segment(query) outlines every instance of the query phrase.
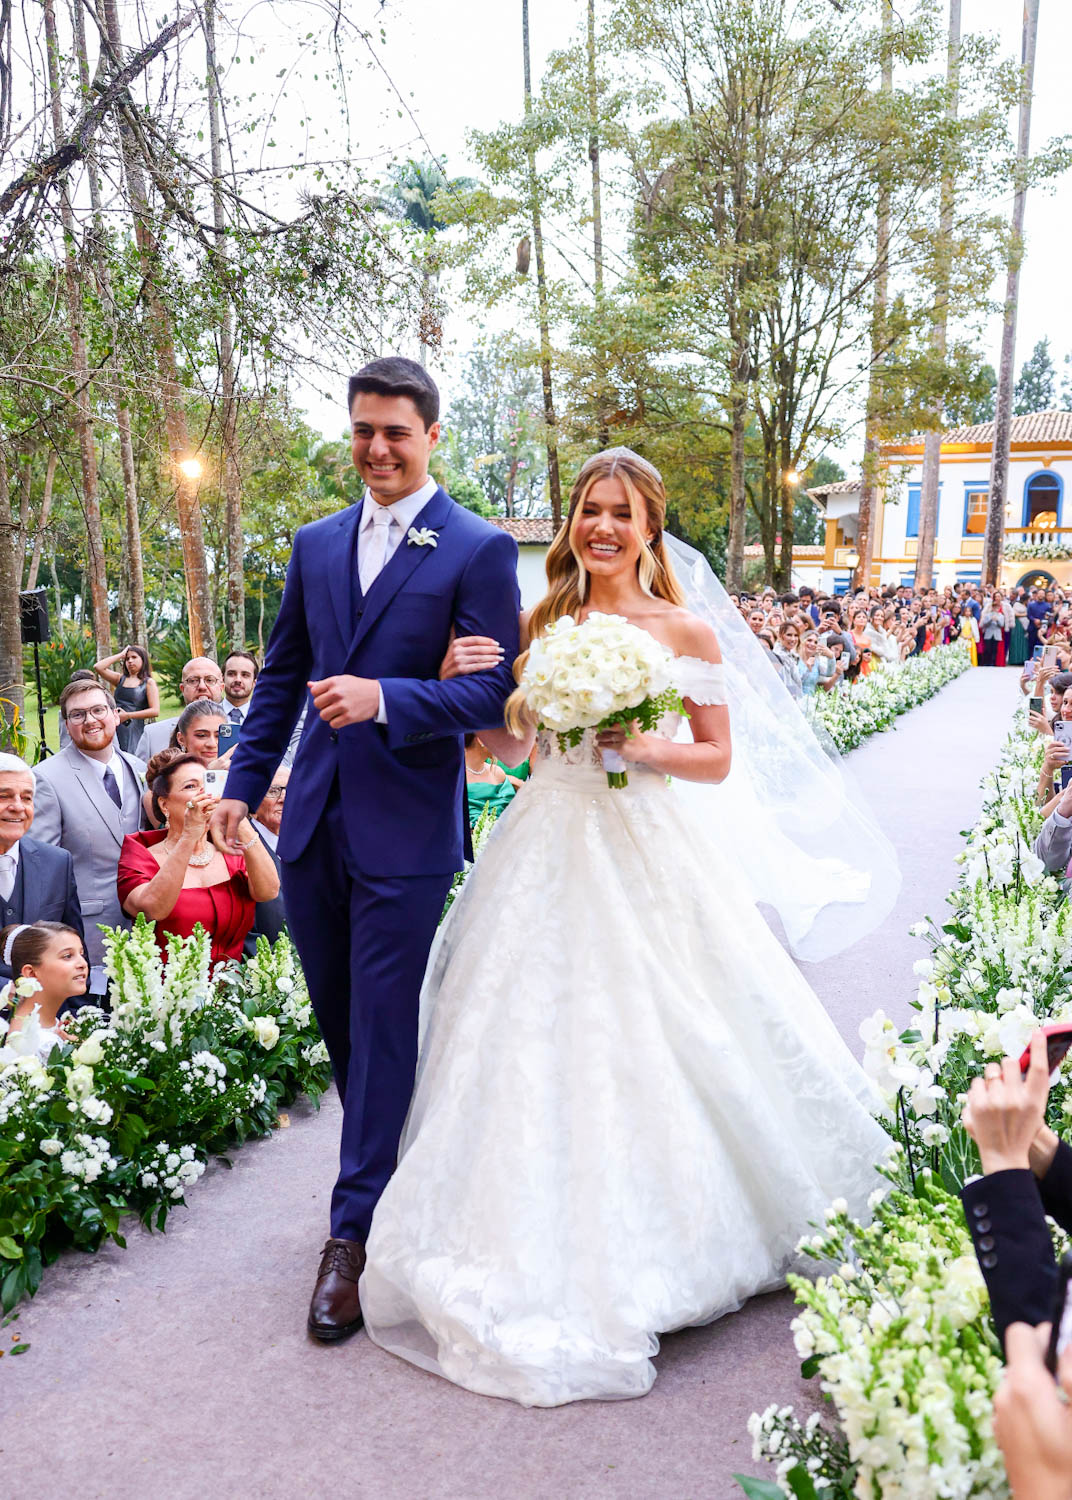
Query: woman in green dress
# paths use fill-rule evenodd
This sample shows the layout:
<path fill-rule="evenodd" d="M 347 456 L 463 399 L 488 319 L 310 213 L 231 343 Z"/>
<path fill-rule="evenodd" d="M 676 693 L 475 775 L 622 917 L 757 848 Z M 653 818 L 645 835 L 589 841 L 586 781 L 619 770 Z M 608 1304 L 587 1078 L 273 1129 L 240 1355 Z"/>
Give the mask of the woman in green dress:
<path fill-rule="evenodd" d="M 513 797 L 521 782 L 502 768 L 475 734 L 467 734 L 465 738 L 465 754 L 468 812 L 470 825 L 474 827 L 485 808 L 490 806 L 494 816 L 498 816 Z"/>
<path fill-rule="evenodd" d="M 1006 660 L 1009 666 L 1022 666 L 1026 663 L 1028 654 L 1027 639 L 1027 613 L 1025 601 L 1022 596 L 1013 602 L 1014 626 L 1010 633 Z"/>

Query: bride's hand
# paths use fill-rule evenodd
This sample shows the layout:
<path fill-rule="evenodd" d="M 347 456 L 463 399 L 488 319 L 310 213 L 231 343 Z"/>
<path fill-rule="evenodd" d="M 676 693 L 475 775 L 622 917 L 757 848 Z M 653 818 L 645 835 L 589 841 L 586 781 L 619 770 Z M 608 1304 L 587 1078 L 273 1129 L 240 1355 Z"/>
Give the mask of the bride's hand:
<path fill-rule="evenodd" d="M 596 738 L 596 743 L 601 750 L 608 749 L 617 751 L 627 762 L 643 763 L 649 760 L 651 753 L 651 743 L 654 737 L 639 730 L 634 720 L 631 724 L 621 724 L 599 732 Z"/>
<path fill-rule="evenodd" d="M 439 680 L 446 680 L 459 676 L 492 669 L 500 665 L 503 659 L 503 649 L 495 639 L 480 636 L 464 637 L 452 639 L 439 670 Z"/>

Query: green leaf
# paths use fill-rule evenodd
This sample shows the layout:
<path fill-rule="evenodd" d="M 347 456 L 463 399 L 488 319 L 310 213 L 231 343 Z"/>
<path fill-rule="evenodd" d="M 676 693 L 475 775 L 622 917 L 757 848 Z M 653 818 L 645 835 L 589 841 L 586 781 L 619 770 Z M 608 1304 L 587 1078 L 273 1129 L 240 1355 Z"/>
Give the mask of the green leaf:
<path fill-rule="evenodd" d="M 24 1252 L 11 1236 L 0 1236 L 0 1256 L 7 1260 L 21 1260 Z"/>
<path fill-rule="evenodd" d="M 737 1481 L 746 1496 L 751 1500 L 784 1500 L 784 1493 L 776 1483 L 735 1473 L 731 1476 Z"/>
<path fill-rule="evenodd" d="M 800 1500 L 818 1500 L 817 1492 L 811 1475 L 802 1464 L 798 1464 L 785 1476 L 793 1495 Z"/>
<path fill-rule="evenodd" d="M 24 1354 L 31 1346 L 29 1343 L 21 1342 L 12 1347 L 9 1352 L 12 1356 Z"/>
<path fill-rule="evenodd" d="M 821 1368 L 821 1359 L 818 1355 L 813 1355 L 804 1360 L 801 1364 L 800 1371 L 802 1378 L 806 1379 L 810 1379 L 817 1375 Z"/>

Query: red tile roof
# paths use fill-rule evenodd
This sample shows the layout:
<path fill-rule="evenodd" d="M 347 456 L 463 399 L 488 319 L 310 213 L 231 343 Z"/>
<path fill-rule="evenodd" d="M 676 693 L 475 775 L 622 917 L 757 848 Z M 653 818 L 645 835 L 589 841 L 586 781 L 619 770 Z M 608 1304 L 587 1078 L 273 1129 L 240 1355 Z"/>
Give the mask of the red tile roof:
<path fill-rule="evenodd" d="M 513 536 L 519 545 L 542 545 L 549 546 L 554 536 L 553 521 L 549 518 L 517 518 L 491 517 L 491 523 Z"/>

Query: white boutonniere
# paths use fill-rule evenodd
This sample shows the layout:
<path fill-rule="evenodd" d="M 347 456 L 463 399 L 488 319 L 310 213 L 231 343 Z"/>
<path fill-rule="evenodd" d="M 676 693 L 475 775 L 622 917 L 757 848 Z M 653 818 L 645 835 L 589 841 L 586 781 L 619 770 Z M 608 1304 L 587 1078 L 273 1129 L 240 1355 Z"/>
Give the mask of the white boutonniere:
<path fill-rule="evenodd" d="M 427 527 L 419 529 L 411 526 L 407 534 L 407 544 L 412 545 L 437 547 L 438 533 Z"/>

